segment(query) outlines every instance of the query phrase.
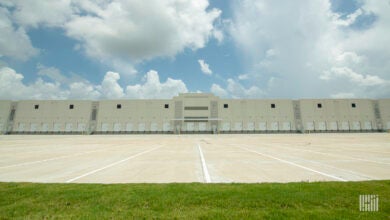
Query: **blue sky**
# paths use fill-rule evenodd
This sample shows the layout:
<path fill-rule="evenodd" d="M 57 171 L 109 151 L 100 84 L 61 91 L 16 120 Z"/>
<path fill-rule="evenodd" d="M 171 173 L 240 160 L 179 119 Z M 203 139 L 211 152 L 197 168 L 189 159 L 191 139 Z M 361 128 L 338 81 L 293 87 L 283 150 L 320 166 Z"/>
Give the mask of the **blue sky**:
<path fill-rule="evenodd" d="M 288 2 L 280 0 L 197 0 L 159 0 L 138 1 L 134 0 L 66 0 L 50 1 L 0 0 L 0 92 L 0 99 L 115 99 L 138 98 L 169 98 L 183 92 L 210 92 L 225 98 L 390 98 L 390 2 L 371 0 L 300 0 Z"/>

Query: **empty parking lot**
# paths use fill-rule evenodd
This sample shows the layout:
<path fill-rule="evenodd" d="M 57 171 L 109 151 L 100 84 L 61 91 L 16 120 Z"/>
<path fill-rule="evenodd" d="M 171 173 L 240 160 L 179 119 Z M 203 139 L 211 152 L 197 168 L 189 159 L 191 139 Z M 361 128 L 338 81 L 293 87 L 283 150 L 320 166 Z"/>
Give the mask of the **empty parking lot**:
<path fill-rule="evenodd" d="M 346 133 L 344 134 L 252 134 L 218 135 L 98 135 L 94 136 L 72 135 L 16 135 L 0 136 L 0 181 L 7 182 L 50 182 L 73 183 L 133 183 L 202 182 L 208 183 L 241 182 L 247 183 L 260 182 L 334 181 L 352 181 L 390 179 L 390 133 Z"/>

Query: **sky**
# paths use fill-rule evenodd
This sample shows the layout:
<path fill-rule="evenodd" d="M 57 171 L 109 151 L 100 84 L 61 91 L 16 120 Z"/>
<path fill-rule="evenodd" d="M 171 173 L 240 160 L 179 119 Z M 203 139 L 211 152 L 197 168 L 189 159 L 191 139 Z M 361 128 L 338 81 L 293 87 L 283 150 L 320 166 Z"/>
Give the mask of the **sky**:
<path fill-rule="evenodd" d="M 15 0 L 0 0 L 0 99 L 16 100 L 35 99 L 85 99 L 90 100 L 113 99 L 169 99 L 181 93 L 192 92 L 212 93 L 222 98 L 282 98 L 293 99 L 316 98 L 390 98 L 390 0 L 297 0 L 293 1 L 277 0 L 114 0 L 41 0 L 37 1 Z"/>

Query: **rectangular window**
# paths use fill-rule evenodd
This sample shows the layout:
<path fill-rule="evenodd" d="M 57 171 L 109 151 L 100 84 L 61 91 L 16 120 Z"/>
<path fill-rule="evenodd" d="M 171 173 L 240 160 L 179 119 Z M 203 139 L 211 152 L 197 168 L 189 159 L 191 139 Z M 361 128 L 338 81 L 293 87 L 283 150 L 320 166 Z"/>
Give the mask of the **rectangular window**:
<path fill-rule="evenodd" d="M 121 104 L 117 104 L 117 109 L 121 109 L 122 105 L 121 107 Z"/>
<path fill-rule="evenodd" d="M 208 117 L 184 117 L 184 122 L 208 122 Z"/>
<path fill-rule="evenodd" d="M 318 103 L 317 106 L 318 108 L 322 108 L 322 104 L 320 103 Z"/>
<path fill-rule="evenodd" d="M 165 104 L 164 107 L 164 108 L 168 109 L 169 108 L 169 104 Z"/>
<path fill-rule="evenodd" d="M 39 105 L 34 105 L 34 109 L 39 109 Z"/>
<path fill-rule="evenodd" d="M 74 109 L 74 105 L 72 104 L 70 104 L 69 107 L 69 109 Z"/>
<path fill-rule="evenodd" d="M 276 108 L 276 105 L 272 103 L 271 106 L 271 108 Z"/>
<path fill-rule="evenodd" d="M 228 104 L 224 104 L 224 108 L 228 108 Z"/>
<path fill-rule="evenodd" d="M 351 104 L 352 108 L 356 108 L 356 103 L 353 103 Z"/>
<path fill-rule="evenodd" d="M 208 110 L 208 106 L 186 106 L 188 107 L 184 107 L 184 110 Z"/>

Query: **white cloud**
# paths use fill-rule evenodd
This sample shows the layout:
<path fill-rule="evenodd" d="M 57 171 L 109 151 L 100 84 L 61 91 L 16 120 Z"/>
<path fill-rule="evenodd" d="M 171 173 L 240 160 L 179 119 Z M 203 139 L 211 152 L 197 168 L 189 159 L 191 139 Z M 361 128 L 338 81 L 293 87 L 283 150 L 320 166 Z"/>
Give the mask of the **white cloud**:
<path fill-rule="evenodd" d="M 135 62 L 156 57 L 160 57 L 173 56 L 187 48 L 195 50 L 204 47 L 210 37 L 215 36 L 214 23 L 215 19 L 219 17 L 221 12 L 216 9 L 206 10 L 209 5 L 208 0 L 200 0 L 196 1 L 188 0 L 175 0 L 165 1 L 155 0 L 149 1 L 127 0 L 118 0 L 110 2 L 95 3 L 91 1 L 84 0 L 79 6 L 88 12 L 85 14 L 76 14 L 65 26 L 67 35 L 78 40 L 82 43 L 82 47 L 88 56 L 102 60 L 119 60 L 125 62 Z M 216 36 L 220 38 L 219 33 Z"/>
<path fill-rule="evenodd" d="M 189 92 L 185 84 L 182 80 L 177 80 L 169 78 L 164 82 L 160 82 L 159 76 L 157 72 L 152 70 L 146 74 L 144 79 L 146 83 L 142 84 L 130 85 L 126 87 L 126 96 L 130 98 L 172 98 L 180 93 L 184 93 Z"/>
<path fill-rule="evenodd" d="M 22 81 L 24 77 L 22 74 L 16 73 L 13 69 L 6 67 L 2 67 L 0 70 L 0 98 L 3 99 L 63 99 L 67 97 L 67 91 L 61 90 L 59 83 L 52 83 L 46 82 L 39 78 L 33 83 L 26 86 Z"/>
<path fill-rule="evenodd" d="M 101 86 L 96 86 L 91 84 L 87 82 L 74 82 L 69 85 L 69 96 L 66 98 L 71 99 L 82 99 L 95 100 L 100 98 L 101 96 L 102 98 Z"/>
<path fill-rule="evenodd" d="M 338 94 L 333 94 L 330 96 L 331 98 L 340 99 L 347 99 L 356 98 L 356 96 L 352 93 L 336 93 Z"/>
<path fill-rule="evenodd" d="M 263 91 L 258 87 L 256 86 L 252 86 L 248 88 L 246 88 L 241 84 L 237 82 L 232 79 L 228 79 L 227 81 L 228 85 L 227 84 L 227 89 L 232 97 L 235 98 L 258 98 L 264 95 Z"/>
<path fill-rule="evenodd" d="M 14 27 L 10 18 L 10 13 L 4 8 L 0 7 L 0 58 L 4 56 L 13 58 L 24 61 L 31 57 L 35 56 L 39 51 L 33 47 L 29 38 L 24 28 L 21 27 L 17 28 Z"/>
<path fill-rule="evenodd" d="M 11 4 L 7 4 L 8 7 L 12 7 L 13 14 L 13 18 L 15 22 L 26 28 L 35 28 L 41 25 L 52 27 L 56 27 L 61 26 L 68 20 L 69 20 L 74 12 L 71 4 L 72 0 L 45 0 L 33 1 L 17 0 L 13 0 Z"/>
<path fill-rule="evenodd" d="M 216 84 L 212 84 L 210 91 L 218 96 L 224 97 L 239 98 L 260 98 L 264 96 L 264 93 L 259 87 L 255 86 L 246 87 L 240 83 L 230 78 L 228 79 L 227 80 L 227 84 L 226 89 L 222 88 L 220 85 Z"/>
<path fill-rule="evenodd" d="M 204 47 L 209 39 L 213 37 L 220 41 L 223 39 L 223 32 L 214 26 L 215 21 L 220 17 L 221 11 L 214 8 L 210 9 L 208 0 L 167 0 L 163 1 L 159 0 L 142 1 L 136 0 L 100 0 L 96 1 L 90 0 L 60 0 L 56 1 L 48 0 L 32 1 L 18 0 L 12 1 L 0 0 L 0 6 L 4 6 L 0 12 L 0 24 L 4 22 L 0 27 L 5 26 L 0 37 L 0 55 L 16 57 L 26 59 L 35 53 L 24 30 L 28 28 L 49 27 L 58 27 L 63 29 L 68 37 L 74 38 L 80 42 L 75 48 L 83 51 L 90 57 L 98 60 L 128 75 L 136 73 L 133 66 L 141 61 L 157 57 L 172 57 L 188 48 L 194 50 Z M 19 47 L 11 47 L 13 41 L 19 43 Z M 11 22 L 20 27 L 14 30 Z M 23 52 L 12 51 L 16 48 Z"/>
<path fill-rule="evenodd" d="M 9 99 L 13 100 L 28 99 L 87 99 L 91 100 L 102 99 L 138 98 L 171 98 L 177 94 L 189 92 L 183 80 L 177 80 L 169 78 L 164 82 L 160 82 L 159 76 L 157 72 L 152 70 L 147 73 L 144 78 L 144 83 L 135 84 L 122 87 L 119 83 L 120 75 L 115 72 L 107 72 L 100 84 L 93 84 L 86 80 L 81 80 L 76 82 L 63 76 L 57 71 L 55 77 L 60 76 L 61 81 L 48 82 L 39 77 L 35 82 L 28 84 L 23 83 L 24 76 L 9 67 L 0 67 L 0 99 Z M 44 67 L 47 69 L 56 69 L 51 67 Z"/>
<path fill-rule="evenodd" d="M 212 72 L 209 67 L 209 66 L 204 60 L 200 59 L 199 58 L 198 62 L 200 66 L 202 72 L 207 75 L 211 75 L 212 73 Z"/>
<path fill-rule="evenodd" d="M 40 76 L 45 76 L 51 79 L 56 82 L 65 83 L 67 80 L 67 78 L 61 74 L 60 70 L 54 67 L 47 67 L 41 64 L 38 64 L 37 66 L 38 72 L 36 73 Z"/>
<path fill-rule="evenodd" d="M 249 74 L 242 74 L 238 76 L 238 79 L 241 80 L 245 80 L 249 79 Z"/>
<path fill-rule="evenodd" d="M 299 0 L 291 2 L 287 2 L 280 0 L 236 0 L 233 6 L 233 18 L 230 32 L 237 46 L 242 52 L 249 75 L 250 81 L 269 97 L 301 98 L 310 96 L 329 97 L 333 94 L 344 93 L 351 93 L 361 97 L 386 97 L 390 96 L 389 89 L 383 88 L 390 79 L 389 71 L 390 71 L 390 45 L 390 4 L 386 1 L 361 0 L 362 7 L 349 15 L 345 19 L 331 10 L 331 2 L 327 0 L 315 0 L 311 1 Z M 361 17 L 368 14 L 374 15 L 376 19 L 370 27 L 360 28 L 352 27 Z M 328 77 L 332 77 L 333 80 L 324 80 Z M 351 70 L 358 70 L 358 74 Z M 375 87 L 370 85 L 382 85 Z M 366 90 L 370 86 L 370 92 Z"/>
<path fill-rule="evenodd" d="M 224 98 L 229 96 L 228 92 L 219 85 L 217 84 L 212 84 L 212 85 L 210 89 L 210 90 L 213 94 L 217 96 L 222 97 Z"/>
<path fill-rule="evenodd" d="M 102 94 L 104 94 L 104 97 L 110 99 L 122 98 L 124 96 L 124 92 L 122 87 L 119 85 L 118 80 L 120 79 L 120 75 L 118 73 L 114 72 L 107 72 L 102 82 L 101 87 Z"/>
<path fill-rule="evenodd" d="M 362 86 L 371 86 L 386 85 L 386 84 L 390 86 L 390 81 L 387 81 L 377 76 L 369 75 L 363 75 L 355 72 L 349 68 L 347 67 L 335 67 L 330 70 L 323 72 L 325 73 L 319 77 L 324 80 L 329 80 L 336 79 L 339 77 L 344 77 L 348 79 L 350 81 Z"/>

